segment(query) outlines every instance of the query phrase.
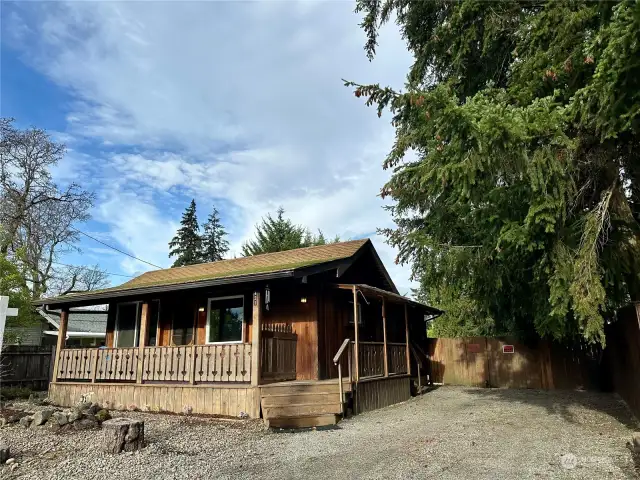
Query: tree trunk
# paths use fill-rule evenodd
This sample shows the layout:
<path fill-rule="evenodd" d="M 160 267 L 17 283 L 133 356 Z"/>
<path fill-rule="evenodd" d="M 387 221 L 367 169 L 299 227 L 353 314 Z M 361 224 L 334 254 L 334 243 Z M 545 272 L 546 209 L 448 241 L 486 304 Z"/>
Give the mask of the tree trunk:
<path fill-rule="evenodd" d="M 121 453 L 123 451 L 129 452 L 142 449 L 144 446 L 144 422 L 142 421 L 124 418 L 117 418 L 103 422 L 102 426 L 103 430 L 103 448 L 105 452 L 115 454 Z"/>

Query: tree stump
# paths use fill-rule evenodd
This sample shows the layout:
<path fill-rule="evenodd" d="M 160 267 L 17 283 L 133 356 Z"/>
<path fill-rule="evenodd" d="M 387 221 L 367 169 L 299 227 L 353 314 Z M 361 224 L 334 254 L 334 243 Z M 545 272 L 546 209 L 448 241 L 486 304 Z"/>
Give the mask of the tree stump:
<path fill-rule="evenodd" d="M 104 421 L 102 425 L 103 431 L 103 448 L 108 453 L 116 454 L 124 451 L 129 452 L 142 449 L 144 445 L 144 421 L 136 420 L 125 418 L 116 418 L 110 420 Z"/>

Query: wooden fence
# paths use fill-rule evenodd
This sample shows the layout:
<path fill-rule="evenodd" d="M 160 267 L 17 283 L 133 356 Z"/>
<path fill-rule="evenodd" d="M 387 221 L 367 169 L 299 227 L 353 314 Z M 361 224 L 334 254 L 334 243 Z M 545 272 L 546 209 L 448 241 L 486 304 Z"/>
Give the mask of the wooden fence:
<path fill-rule="evenodd" d="M 607 386 L 618 393 L 629 406 L 636 416 L 640 417 L 640 384 L 638 380 L 640 376 L 640 303 L 635 303 L 621 309 L 617 313 L 617 321 L 607 325 L 605 329 L 606 337 L 606 347 L 604 351 L 604 366 L 609 374 L 608 378 L 611 382 Z"/>
<path fill-rule="evenodd" d="M 26 387 L 35 390 L 47 390 L 52 373 L 55 355 L 55 347 L 45 346 L 46 347 L 28 346 L 5 346 L 0 357 L 0 386 L 5 387 Z"/>
<path fill-rule="evenodd" d="M 128 383 L 142 382 L 147 383 L 212 383 L 216 382 L 237 383 L 251 382 L 251 344 L 235 343 L 233 344 L 220 344 L 168 347 L 144 347 L 141 359 L 139 348 L 82 348 L 62 349 L 56 379 L 60 381 L 74 381 Z"/>
<path fill-rule="evenodd" d="M 532 347 L 507 339 L 480 337 L 467 338 L 448 338 L 430 339 L 431 382 L 447 384 L 477 386 L 547 389 L 599 389 L 600 380 L 599 350 L 583 345 L 566 346 L 542 340 Z"/>
<path fill-rule="evenodd" d="M 403 374 L 408 372 L 407 366 L 406 344 L 402 343 L 388 343 L 388 354 L 389 374 Z"/>
<path fill-rule="evenodd" d="M 261 377 L 267 381 L 275 381 L 296 380 L 297 335 L 280 329 L 278 330 L 263 330 L 261 333 Z"/>

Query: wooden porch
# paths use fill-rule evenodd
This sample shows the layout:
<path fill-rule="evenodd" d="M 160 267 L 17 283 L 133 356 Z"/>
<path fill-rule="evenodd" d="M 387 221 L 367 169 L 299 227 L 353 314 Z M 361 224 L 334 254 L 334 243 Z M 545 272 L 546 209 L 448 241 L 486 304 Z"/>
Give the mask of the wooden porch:
<path fill-rule="evenodd" d="M 304 378 L 313 370 L 308 351 L 298 352 L 304 345 L 283 312 L 272 308 L 265 323 L 260 290 L 253 291 L 253 303 L 247 330 L 250 341 L 204 344 L 194 341 L 189 345 L 163 346 L 147 345 L 151 302 L 142 301 L 139 345 L 134 347 L 65 348 L 63 335 L 59 336 L 50 395 L 54 402 L 70 406 L 84 395 L 111 408 L 216 415 L 262 417 L 273 426 L 310 426 L 334 423 L 347 412 L 357 413 L 403 401 L 410 397 L 409 317 L 407 305 L 395 302 L 392 330 L 387 326 L 388 298 L 387 293 L 375 289 L 369 292 L 363 286 L 339 285 L 335 291 L 339 293 L 338 302 L 352 311 L 351 328 L 336 334 L 352 334 L 352 338 L 345 338 L 331 360 L 335 370 L 328 370 L 324 378 L 318 373 L 308 381 L 299 378 L 302 367 Z M 336 308 L 336 317 L 323 317 L 323 322 L 338 326 L 345 323 Z M 302 329 L 307 344 L 318 345 L 318 340 Z M 60 323 L 61 333 L 66 329 L 68 313 L 63 310 Z M 306 322 L 317 329 L 319 318 Z M 379 301 L 379 312 L 373 307 Z"/>

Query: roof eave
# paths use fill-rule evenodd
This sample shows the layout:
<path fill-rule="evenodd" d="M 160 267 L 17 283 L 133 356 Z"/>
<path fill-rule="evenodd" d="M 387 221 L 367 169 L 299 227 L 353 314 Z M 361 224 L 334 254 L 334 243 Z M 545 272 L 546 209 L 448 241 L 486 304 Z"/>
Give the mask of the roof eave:
<path fill-rule="evenodd" d="M 251 282 L 265 280 L 269 280 L 281 278 L 293 277 L 295 273 L 295 269 L 289 269 L 276 272 L 242 275 L 234 277 L 230 277 L 177 284 L 150 286 L 111 291 L 82 294 L 75 294 L 71 297 L 67 298 L 63 297 L 57 297 L 49 299 L 40 299 L 32 302 L 33 305 L 60 306 L 84 303 L 96 301 L 158 293 L 203 288 L 213 286 Z"/>

